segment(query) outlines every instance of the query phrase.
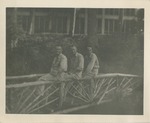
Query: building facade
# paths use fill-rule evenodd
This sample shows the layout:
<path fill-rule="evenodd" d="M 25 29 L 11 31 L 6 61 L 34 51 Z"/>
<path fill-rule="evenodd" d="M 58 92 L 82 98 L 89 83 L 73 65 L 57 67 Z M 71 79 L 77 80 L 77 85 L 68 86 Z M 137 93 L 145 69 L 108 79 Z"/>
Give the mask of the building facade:
<path fill-rule="evenodd" d="M 73 24 L 74 26 L 74 34 L 77 35 L 87 35 L 88 25 L 88 10 L 90 9 L 84 8 L 77 9 L 71 8 L 17 8 L 17 23 L 22 27 L 25 32 L 32 34 L 38 33 L 47 34 L 67 34 L 71 33 L 73 29 Z M 122 30 L 120 30 L 124 33 L 131 33 L 134 29 L 134 23 L 137 19 L 136 12 L 137 14 L 137 9 L 122 9 L 110 8 L 102 9 L 95 8 L 96 12 L 97 26 L 97 34 L 100 35 L 105 35 L 117 33 L 120 25 L 119 25 L 121 22 Z"/>

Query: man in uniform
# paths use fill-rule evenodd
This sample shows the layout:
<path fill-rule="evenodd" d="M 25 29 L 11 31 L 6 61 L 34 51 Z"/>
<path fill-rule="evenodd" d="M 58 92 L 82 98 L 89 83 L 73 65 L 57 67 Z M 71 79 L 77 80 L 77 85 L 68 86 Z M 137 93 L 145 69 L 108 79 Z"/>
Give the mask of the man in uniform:
<path fill-rule="evenodd" d="M 70 57 L 70 61 L 69 64 L 70 62 L 69 67 L 69 77 L 67 78 L 74 79 L 78 79 L 82 77 L 82 74 L 84 66 L 84 59 L 83 55 L 77 52 L 77 47 L 75 46 L 73 46 L 71 47 L 72 57 Z"/>
<path fill-rule="evenodd" d="M 62 47 L 60 46 L 56 46 L 56 55 L 53 61 L 52 66 L 50 71 L 51 72 L 39 78 L 39 81 L 53 81 L 62 80 L 64 77 L 64 75 L 67 70 L 67 59 L 65 55 L 63 54 L 62 53 Z M 38 91 L 39 94 L 43 92 L 45 88 L 45 86 L 43 85 L 41 86 L 39 86 Z"/>
<path fill-rule="evenodd" d="M 67 57 L 63 54 L 62 53 L 62 47 L 60 46 L 56 46 L 56 55 L 53 61 L 52 66 L 50 72 L 50 73 L 40 78 L 40 80 L 57 80 L 58 78 L 58 80 L 62 78 L 65 71 L 66 73 L 67 69 Z"/>
<path fill-rule="evenodd" d="M 87 56 L 85 57 L 86 65 L 85 63 L 85 68 L 84 77 L 94 77 L 98 74 L 99 66 L 99 62 L 97 57 L 95 53 L 93 53 L 92 47 L 88 46 L 90 47 L 87 47 Z"/>

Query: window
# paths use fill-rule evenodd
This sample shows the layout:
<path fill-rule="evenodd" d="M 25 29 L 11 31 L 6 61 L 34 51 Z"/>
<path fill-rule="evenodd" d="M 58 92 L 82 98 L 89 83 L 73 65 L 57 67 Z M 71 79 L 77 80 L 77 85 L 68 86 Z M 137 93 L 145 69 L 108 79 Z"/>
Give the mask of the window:
<path fill-rule="evenodd" d="M 67 33 L 67 17 L 65 16 L 60 16 L 52 17 L 54 18 L 47 16 L 43 16 L 44 15 L 40 16 L 35 16 L 35 25 L 34 30 L 35 28 L 35 33 Z M 23 28 L 25 31 L 29 31 L 31 19 L 30 16 L 25 17 L 23 16 L 22 18 L 22 16 L 18 18 L 19 21 L 18 22 Z"/>
<path fill-rule="evenodd" d="M 105 13 L 106 15 L 110 15 L 110 9 L 105 9 Z"/>
<path fill-rule="evenodd" d="M 30 13 L 31 8 L 17 8 L 17 11 L 23 13 Z"/>
<path fill-rule="evenodd" d="M 52 27 L 50 31 L 52 33 L 67 33 L 67 17 L 65 16 L 58 16 L 53 18 L 51 27 Z"/>
<path fill-rule="evenodd" d="M 134 16 L 135 12 L 135 10 L 133 9 L 125 9 L 124 11 L 124 15 L 127 16 Z"/>
<path fill-rule="evenodd" d="M 105 14 L 108 15 L 118 15 L 119 13 L 119 9 L 105 9 Z"/>
<path fill-rule="evenodd" d="M 111 34 L 118 31 L 118 20 L 109 19 L 105 19 L 105 34 Z"/>
<path fill-rule="evenodd" d="M 98 15 L 102 15 L 102 13 L 103 9 L 97 9 L 97 11 Z"/>
<path fill-rule="evenodd" d="M 76 20 L 75 30 L 75 34 L 84 34 L 85 23 L 85 19 L 82 17 L 77 17 Z"/>
<path fill-rule="evenodd" d="M 130 20 L 125 20 L 123 24 L 123 32 L 128 33 L 130 33 L 132 30 L 132 21 Z"/>
<path fill-rule="evenodd" d="M 77 8 L 78 15 L 79 14 L 85 14 L 85 9 L 81 9 Z"/>
<path fill-rule="evenodd" d="M 106 19 L 105 22 L 105 34 L 109 34 L 109 28 L 111 21 L 111 20 Z"/>
<path fill-rule="evenodd" d="M 44 16 L 36 16 L 35 19 L 35 33 L 39 33 L 48 32 L 48 25 L 49 25 L 48 21 L 48 17 Z"/>
<path fill-rule="evenodd" d="M 119 20 L 114 20 L 114 24 L 113 22 L 114 26 L 114 32 L 118 32 L 119 28 Z"/>
<path fill-rule="evenodd" d="M 119 9 L 114 9 L 114 15 L 119 15 Z"/>
<path fill-rule="evenodd" d="M 28 32 L 30 27 L 30 23 L 31 21 L 30 16 L 19 16 L 18 15 L 17 20 L 18 25 L 22 27 L 24 31 Z"/>
<path fill-rule="evenodd" d="M 102 32 L 102 19 L 98 19 L 98 24 L 97 22 L 98 25 L 97 30 L 98 34 L 101 34 Z"/>

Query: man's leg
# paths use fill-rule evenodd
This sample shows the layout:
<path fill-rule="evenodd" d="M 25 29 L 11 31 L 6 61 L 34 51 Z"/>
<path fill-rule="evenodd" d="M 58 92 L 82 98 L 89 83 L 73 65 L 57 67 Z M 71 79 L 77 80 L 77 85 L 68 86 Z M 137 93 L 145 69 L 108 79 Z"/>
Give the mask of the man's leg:
<path fill-rule="evenodd" d="M 47 74 L 43 76 L 38 79 L 38 81 L 52 81 L 56 79 L 50 74 Z M 37 91 L 36 91 L 38 95 L 42 94 L 42 97 L 44 95 L 45 85 L 40 85 L 37 87 Z"/>

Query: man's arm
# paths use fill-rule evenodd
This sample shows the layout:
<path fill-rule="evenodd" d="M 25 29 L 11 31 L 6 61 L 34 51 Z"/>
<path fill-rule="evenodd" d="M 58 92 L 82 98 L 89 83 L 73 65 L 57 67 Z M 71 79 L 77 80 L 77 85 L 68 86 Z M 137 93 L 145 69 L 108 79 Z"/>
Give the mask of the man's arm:
<path fill-rule="evenodd" d="M 89 71 L 90 73 L 93 68 L 96 60 L 96 56 L 94 55 L 93 54 L 91 60 L 87 66 L 86 70 L 84 70 L 88 73 Z"/>
<path fill-rule="evenodd" d="M 50 74 L 56 76 L 58 71 L 57 72 L 54 68 L 54 66 L 56 59 L 55 57 L 54 60 L 53 60 L 50 72 Z"/>
<path fill-rule="evenodd" d="M 77 71 L 82 71 L 84 67 L 84 59 L 82 55 L 80 55 L 79 58 L 79 64 L 77 68 Z"/>
<path fill-rule="evenodd" d="M 65 57 L 63 57 L 60 62 L 59 74 L 60 73 L 66 71 L 67 71 L 67 58 Z"/>

